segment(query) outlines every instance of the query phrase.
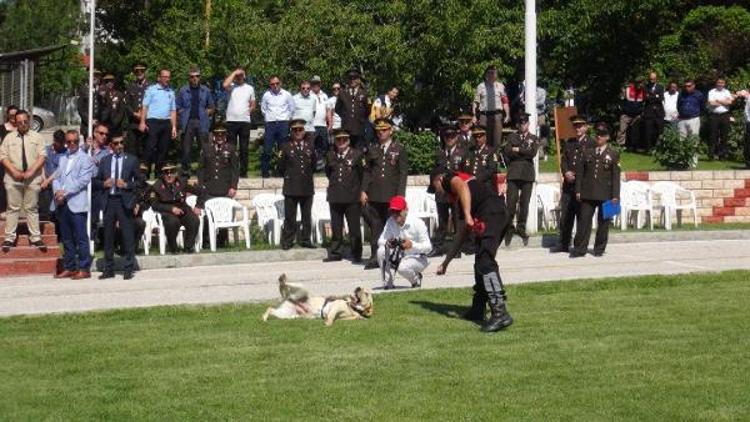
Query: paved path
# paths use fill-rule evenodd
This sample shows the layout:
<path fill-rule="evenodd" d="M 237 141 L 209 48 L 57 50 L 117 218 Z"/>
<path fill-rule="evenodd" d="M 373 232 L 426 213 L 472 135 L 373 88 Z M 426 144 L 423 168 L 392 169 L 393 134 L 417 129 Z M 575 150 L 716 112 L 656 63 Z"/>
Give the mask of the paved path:
<path fill-rule="evenodd" d="M 379 272 L 363 270 L 346 262 L 324 264 L 319 261 L 291 261 L 188 268 L 145 270 L 137 273 L 136 278 L 126 282 L 119 276 L 114 280 L 60 281 L 45 277 L 8 278 L 0 280 L 0 315 L 39 314 L 183 304 L 206 304 L 268 300 L 278 297 L 276 279 L 281 272 L 286 272 L 291 281 L 303 283 L 314 294 L 345 294 L 360 285 L 378 289 Z M 517 283 L 582 278 L 717 271 L 732 269 L 750 269 L 750 240 L 713 240 L 669 242 L 613 244 L 609 246 L 607 255 L 601 258 L 587 257 L 573 260 L 562 254 L 550 254 L 546 249 L 532 248 L 500 251 L 498 255 L 502 277 L 508 283 Z M 435 276 L 436 260 L 427 269 L 423 288 L 464 287 L 472 285 L 473 256 L 453 261 L 448 275 L 440 277 Z M 406 286 L 405 280 L 397 280 L 402 286 Z"/>

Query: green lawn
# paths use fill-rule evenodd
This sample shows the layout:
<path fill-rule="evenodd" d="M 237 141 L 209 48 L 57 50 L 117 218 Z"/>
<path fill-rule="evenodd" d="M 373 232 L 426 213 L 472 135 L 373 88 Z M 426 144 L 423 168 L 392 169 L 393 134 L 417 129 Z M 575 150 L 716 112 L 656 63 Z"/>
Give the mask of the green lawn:
<path fill-rule="evenodd" d="M 473 324 L 454 317 L 469 301 L 469 289 L 428 290 L 376 296 L 375 316 L 369 321 L 340 322 L 328 329 L 319 321 L 259 321 L 264 305 L 201 307 L 175 307 L 44 317 L 0 319 L 0 414 L 4 420 L 125 420 L 485 420 L 508 419 L 549 420 L 729 420 L 746 418 L 750 411 L 750 326 L 746 315 L 750 304 L 750 271 L 716 274 L 547 283 L 509 287 L 510 309 L 517 322 L 506 332 L 486 335 Z"/>
<path fill-rule="evenodd" d="M 654 160 L 653 156 L 649 154 L 623 151 L 621 154 L 621 167 L 622 171 L 662 171 L 667 170 Z M 744 169 L 744 163 L 729 161 L 708 161 L 706 155 L 699 156 L 698 167 L 692 170 L 729 170 Z M 556 154 L 554 153 L 549 155 L 547 161 L 540 161 L 540 172 L 558 172 Z"/>

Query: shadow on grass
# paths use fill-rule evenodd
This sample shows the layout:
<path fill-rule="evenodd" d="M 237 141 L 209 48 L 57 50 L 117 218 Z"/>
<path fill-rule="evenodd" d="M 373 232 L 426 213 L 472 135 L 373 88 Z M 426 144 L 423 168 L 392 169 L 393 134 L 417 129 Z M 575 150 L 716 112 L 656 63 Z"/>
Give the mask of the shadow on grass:
<path fill-rule="evenodd" d="M 461 315 L 469 310 L 469 306 L 456 305 L 454 304 L 438 303 L 426 301 L 410 301 L 411 304 L 421 306 L 423 309 L 440 314 L 448 318 L 464 320 Z M 481 321 L 470 321 L 477 325 L 481 325 Z"/>

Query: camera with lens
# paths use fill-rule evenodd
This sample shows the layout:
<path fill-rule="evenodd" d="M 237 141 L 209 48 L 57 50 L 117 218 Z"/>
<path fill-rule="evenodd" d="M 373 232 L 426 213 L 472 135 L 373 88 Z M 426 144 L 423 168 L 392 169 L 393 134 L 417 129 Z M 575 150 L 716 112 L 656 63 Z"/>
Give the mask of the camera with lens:
<path fill-rule="evenodd" d="M 400 249 L 404 249 L 404 247 L 405 239 L 397 238 L 392 238 L 387 241 L 387 245 L 391 248 L 393 249 L 397 248 Z"/>

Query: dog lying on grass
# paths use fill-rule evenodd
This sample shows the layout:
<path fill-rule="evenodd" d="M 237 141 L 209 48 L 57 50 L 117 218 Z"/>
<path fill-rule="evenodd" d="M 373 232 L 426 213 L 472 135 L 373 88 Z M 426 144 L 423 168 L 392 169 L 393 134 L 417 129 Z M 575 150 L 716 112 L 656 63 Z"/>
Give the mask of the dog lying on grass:
<path fill-rule="evenodd" d="M 262 317 L 265 322 L 271 316 L 281 319 L 295 319 L 299 318 L 310 319 L 323 319 L 326 326 L 330 326 L 337 320 L 351 320 L 369 318 L 373 312 L 373 301 L 372 292 L 368 289 L 357 287 L 352 295 L 344 297 L 332 297 L 310 296 L 302 286 L 287 282 L 287 274 L 282 274 L 278 280 L 282 301 L 277 307 L 268 307 Z"/>

